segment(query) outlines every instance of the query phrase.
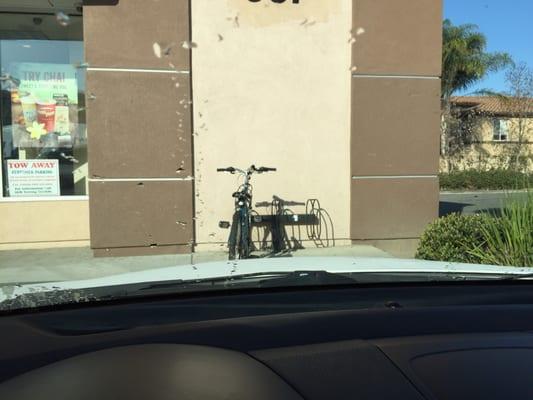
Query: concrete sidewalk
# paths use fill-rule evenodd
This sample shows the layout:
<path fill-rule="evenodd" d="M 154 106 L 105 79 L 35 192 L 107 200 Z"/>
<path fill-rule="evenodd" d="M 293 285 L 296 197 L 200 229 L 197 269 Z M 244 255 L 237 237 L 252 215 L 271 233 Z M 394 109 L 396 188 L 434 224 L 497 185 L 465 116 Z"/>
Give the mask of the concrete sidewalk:
<path fill-rule="evenodd" d="M 190 254 L 152 256 L 142 257 L 95 258 L 88 247 L 82 248 L 66 248 L 26 250 L 0 251 L 0 283 L 22 283 L 60 281 L 88 279 L 144 270 L 191 264 L 192 263 L 199 264 L 214 261 L 227 261 L 227 253 L 222 251 L 216 252 L 205 252 Z M 341 256 L 350 257 L 391 257 L 387 253 L 374 247 L 365 245 L 355 245 L 357 246 L 304 249 L 276 256 L 295 257 Z"/>

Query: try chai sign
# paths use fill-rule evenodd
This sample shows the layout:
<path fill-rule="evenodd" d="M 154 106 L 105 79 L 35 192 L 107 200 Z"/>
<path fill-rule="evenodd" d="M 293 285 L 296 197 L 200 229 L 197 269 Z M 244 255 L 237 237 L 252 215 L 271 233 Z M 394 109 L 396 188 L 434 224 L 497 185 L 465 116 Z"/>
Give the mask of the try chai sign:
<path fill-rule="evenodd" d="M 9 194 L 12 197 L 31 197 L 56 196 L 60 196 L 59 164 L 59 160 L 33 160 L 7 160 L 7 171 Z"/>

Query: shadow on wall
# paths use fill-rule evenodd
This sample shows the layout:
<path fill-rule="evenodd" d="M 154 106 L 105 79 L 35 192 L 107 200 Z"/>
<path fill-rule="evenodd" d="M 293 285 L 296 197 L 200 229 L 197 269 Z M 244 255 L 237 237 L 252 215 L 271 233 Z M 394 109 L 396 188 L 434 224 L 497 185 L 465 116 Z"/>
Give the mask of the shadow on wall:
<path fill-rule="evenodd" d="M 288 201 L 274 195 L 271 202 L 264 202 L 256 203 L 256 208 L 265 208 L 262 214 L 254 210 L 252 214 L 252 238 L 255 250 L 276 253 L 299 250 L 304 248 L 304 244 L 311 244 L 317 248 L 334 247 L 335 243 L 334 225 L 330 214 L 322 208 L 318 199 L 310 199 L 305 202 Z M 297 213 L 298 207 L 302 212 L 304 208 L 304 213 Z"/>

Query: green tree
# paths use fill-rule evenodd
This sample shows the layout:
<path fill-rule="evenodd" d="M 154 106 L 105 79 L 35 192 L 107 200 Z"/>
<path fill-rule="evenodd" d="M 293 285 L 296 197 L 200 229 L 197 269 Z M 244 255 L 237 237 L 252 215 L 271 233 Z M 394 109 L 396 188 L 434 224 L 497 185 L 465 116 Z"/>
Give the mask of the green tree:
<path fill-rule="evenodd" d="M 514 123 L 509 136 L 510 142 L 504 147 L 500 153 L 500 158 L 505 168 L 515 171 L 528 172 L 533 161 L 533 153 L 530 149 L 529 143 L 533 135 L 533 124 L 530 119 L 533 114 L 533 69 L 523 62 L 514 64 L 506 73 L 506 80 L 508 88 L 507 93 L 499 93 L 495 94 L 506 106 L 510 111 L 510 115 L 513 119 Z"/>
<path fill-rule="evenodd" d="M 503 52 L 497 52 L 491 53 L 487 52 L 487 40 L 485 35 L 479 31 L 478 25 L 470 24 L 460 25 L 456 26 L 448 19 L 443 22 L 443 61 L 442 84 L 442 97 L 444 101 L 448 101 L 455 92 L 468 89 L 481 80 L 489 73 L 496 72 L 513 64 L 511 56 Z"/>
<path fill-rule="evenodd" d="M 511 56 L 503 52 L 487 53 L 487 38 L 479 29 L 477 25 L 471 24 L 455 25 L 447 18 L 443 23 L 443 55 L 442 92 L 441 96 L 442 102 L 441 153 L 447 163 L 447 170 L 451 169 L 452 163 L 451 159 L 456 153 L 461 151 L 463 146 L 461 140 L 462 121 L 458 120 L 453 114 L 450 101 L 453 94 L 458 91 L 468 89 L 491 73 L 501 70 L 513 64 Z"/>

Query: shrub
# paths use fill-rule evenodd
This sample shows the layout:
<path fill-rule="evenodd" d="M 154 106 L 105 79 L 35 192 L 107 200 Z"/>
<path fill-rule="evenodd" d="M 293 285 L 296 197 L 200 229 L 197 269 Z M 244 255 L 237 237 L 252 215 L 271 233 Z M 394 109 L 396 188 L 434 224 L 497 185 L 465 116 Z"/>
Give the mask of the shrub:
<path fill-rule="evenodd" d="M 451 214 L 437 220 L 428 227 L 422 236 L 416 256 L 416 258 L 434 261 L 441 261 L 471 263 L 480 263 L 480 258 L 478 254 L 472 254 L 471 251 L 475 248 L 481 249 L 484 243 L 484 239 L 482 233 L 482 228 L 489 217 L 481 215 L 475 215 L 465 216 L 457 214 Z"/>
<path fill-rule="evenodd" d="M 533 174 L 527 174 L 513 170 L 499 169 L 485 171 L 475 170 L 456 171 L 448 173 L 441 173 L 439 176 L 441 189 L 446 190 L 514 190 L 525 189 L 529 187 L 533 187 Z"/>
<path fill-rule="evenodd" d="M 482 241 L 477 246 L 473 246 L 469 253 L 476 258 L 480 259 L 481 263 L 504 266 L 533 267 L 533 192 L 529 192 L 525 201 L 517 200 L 510 200 L 502 210 L 501 218 L 487 218 L 481 227 Z"/>

